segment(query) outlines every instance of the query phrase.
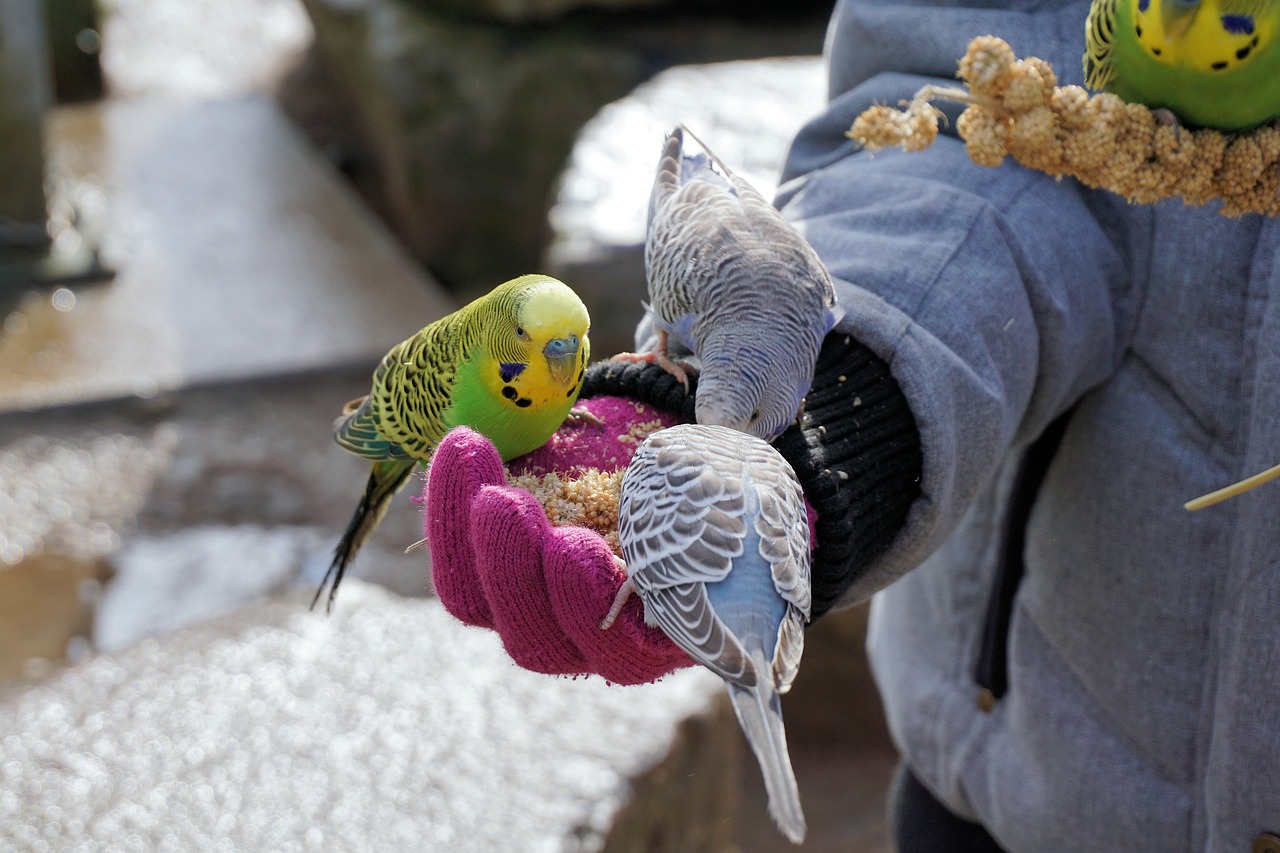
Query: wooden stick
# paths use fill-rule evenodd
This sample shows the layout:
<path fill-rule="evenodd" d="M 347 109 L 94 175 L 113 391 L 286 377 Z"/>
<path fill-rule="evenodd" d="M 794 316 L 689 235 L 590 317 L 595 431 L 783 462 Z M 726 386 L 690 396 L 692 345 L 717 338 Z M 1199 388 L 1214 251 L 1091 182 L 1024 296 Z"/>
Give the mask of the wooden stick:
<path fill-rule="evenodd" d="M 1189 511 L 1196 511 L 1210 506 L 1253 489 L 1280 476 L 1280 463 L 1264 471 L 1231 485 L 1194 499 L 1184 504 L 1184 508 Z"/>

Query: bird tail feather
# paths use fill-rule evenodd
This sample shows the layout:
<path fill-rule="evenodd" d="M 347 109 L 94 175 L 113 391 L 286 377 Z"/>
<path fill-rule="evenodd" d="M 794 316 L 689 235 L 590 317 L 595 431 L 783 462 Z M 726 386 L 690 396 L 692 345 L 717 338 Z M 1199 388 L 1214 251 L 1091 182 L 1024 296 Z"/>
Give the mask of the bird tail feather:
<path fill-rule="evenodd" d="M 807 828 L 796 781 L 789 757 L 781 711 L 780 696 L 765 679 L 760 679 L 754 688 L 744 688 L 730 682 L 726 683 L 734 710 L 760 767 L 767 793 L 769 813 L 783 834 L 795 845 L 803 842 Z"/>
<path fill-rule="evenodd" d="M 328 585 L 329 589 L 325 612 L 331 611 L 336 592 L 348 566 L 385 514 L 394 496 L 410 477 L 416 462 L 411 461 L 380 461 L 373 464 L 364 494 L 338 544 L 335 549 L 333 559 L 311 603 L 313 609 Z"/>

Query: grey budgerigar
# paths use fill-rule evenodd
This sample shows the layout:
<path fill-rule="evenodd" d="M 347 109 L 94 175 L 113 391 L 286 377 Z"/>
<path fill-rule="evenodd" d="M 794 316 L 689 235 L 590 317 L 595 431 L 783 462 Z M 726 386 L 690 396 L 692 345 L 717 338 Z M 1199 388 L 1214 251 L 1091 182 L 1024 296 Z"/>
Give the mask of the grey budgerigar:
<path fill-rule="evenodd" d="M 627 578 L 602 626 L 608 628 L 633 590 L 643 599 L 645 623 L 658 627 L 697 662 L 724 678 L 735 712 L 760 766 L 768 795 L 769 811 L 783 833 L 794 843 L 801 843 L 807 830 L 787 747 L 779 697 L 789 689 L 798 670 L 811 600 L 809 529 L 803 494 L 793 469 L 775 449 L 761 439 L 723 426 L 684 424 L 655 432 L 638 448 L 622 479 L 618 528 Z"/>
<path fill-rule="evenodd" d="M 697 358 L 696 417 L 699 423 L 725 425 L 771 441 L 797 419 L 812 379 L 821 342 L 841 317 L 834 289 L 824 264 L 803 236 L 749 184 L 735 175 L 685 127 L 678 125 L 666 139 L 650 198 L 645 253 L 649 300 L 647 307 L 656 334 L 649 352 L 621 356 L 656 361 L 683 381 L 685 365 L 671 359 L 667 350 L 672 341 Z M 686 148 L 691 139 L 703 150 L 691 154 Z"/>

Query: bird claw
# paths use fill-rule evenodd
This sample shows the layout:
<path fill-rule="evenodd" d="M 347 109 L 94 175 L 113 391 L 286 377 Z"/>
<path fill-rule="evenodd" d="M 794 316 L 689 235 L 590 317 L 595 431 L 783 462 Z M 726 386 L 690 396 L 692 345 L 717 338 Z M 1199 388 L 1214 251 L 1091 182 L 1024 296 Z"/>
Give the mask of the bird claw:
<path fill-rule="evenodd" d="M 660 366 L 679 381 L 687 394 L 690 390 L 690 386 L 688 374 L 692 368 L 687 362 L 670 360 L 667 356 L 662 356 L 657 361 L 658 365 Z"/>
<path fill-rule="evenodd" d="M 656 344 L 650 351 L 642 353 L 624 353 L 614 356 L 614 360 L 639 361 L 654 363 L 661 367 L 668 373 L 680 381 L 686 393 L 689 394 L 689 385 L 688 372 L 693 369 L 689 364 L 672 360 L 668 355 L 669 332 L 659 329 L 656 334 Z"/>
<path fill-rule="evenodd" d="M 600 621 L 600 630 L 607 630 L 613 625 L 627 601 L 636 589 L 628 578 L 618 590 L 608 614 Z M 625 566 L 621 561 L 616 561 Z"/>
<path fill-rule="evenodd" d="M 689 382 L 688 373 L 694 369 L 688 362 L 673 360 L 663 353 L 652 351 L 639 353 L 631 352 L 615 354 L 610 360 L 618 361 L 641 362 L 656 364 L 679 381 L 687 394 L 689 390 Z"/>
<path fill-rule="evenodd" d="M 1174 112 L 1166 108 L 1158 108 L 1151 111 L 1158 124 L 1173 128 L 1175 135 L 1175 141 L 1181 146 L 1181 135 L 1183 124 Z"/>
<path fill-rule="evenodd" d="M 1270 127 L 1275 131 L 1280 132 L 1280 118 L 1272 120 Z M 1280 181 L 1277 181 L 1277 184 L 1273 194 L 1273 199 L 1280 200 Z"/>
<path fill-rule="evenodd" d="M 657 363 L 659 356 L 658 352 L 650 351 L 645 352 L 623 352 L 613 355 L 609 360 L 613 361 L 636 362 Z"/>

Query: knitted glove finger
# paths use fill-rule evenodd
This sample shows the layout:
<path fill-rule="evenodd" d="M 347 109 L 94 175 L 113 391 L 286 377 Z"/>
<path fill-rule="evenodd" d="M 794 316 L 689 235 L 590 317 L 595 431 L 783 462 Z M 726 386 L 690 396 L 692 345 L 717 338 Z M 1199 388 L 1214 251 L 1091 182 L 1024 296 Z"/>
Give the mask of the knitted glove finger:
<path fill-rule="evenodd" d="M 505 483 L 501 459 L 494 446 L 473 430 L 462 428 L 449 433 L 435 451 L 426 486 L 426 515 L 425 532 L 432 554 L 432 576 L 435 590 L 443 605 L 454 617 L 467 624 L 487 628 L 494 627 L 493 614 L 478 575 L 472 535 L 472 505 L 481 487 Z M 448 511 L 433 511 L 435 507 Z"/>
<path fill-rule="evenodd" d="M 565 527 L 553 530 L 545 544 L 543 564 L 547 589 L 558 623 L 587 661 L 587 668 L 614 683 L 627 685 L 651 682 L 678 668 L 690 665 L 694 662 L 659 629 L 647 626 L 643 619 L 643 607 L 639 597 L 633 595 L 609 630 L 601 630 L 600 622 L 608 612 L 626 576 L 602 537 L 584 528 Z"/>
<path fill-rule="evenodd" d="M 631 601 L 608 632 L 599 627 L 625 577 L 606 542 L 592 530 L 576 527 L 552 528 L 538 499 L 524 490 L 507 486 L 501 461 L 491 443 L 476 432 L 461 427 L 449 433 L 436 450 L 426 485 L 426 532 L 430 540 L 436 589 L 446 608 L 464 622 L 497 630 L 508 654 L 520 666 L 541 673 L 566 675 L 596 673 L 618 684 L 650 682 L 692 661 L 659 630 L 645 626 L 640 599 Z M 606 426 L 567 425 L 542 449 L 510 464 L 516 472 L 574 474 L 591 467 L 609 470 L 625 466 L 639 443 L 638 436 L 677 420 L 635 401 L 616 397 L 599 397 L 587 406 Z"/>
<path fill-rule="evenodd" d="M 503 486 L 487 486 L 482 488 L 471 505 L 472 523 L 472 542 L 480 581 L 494 617 L 494 625 L 507 652 L 517 664 L 529 670 L 550 674 L 578 674 L 591 671 L 571 638 L 561 626 L 553 609 L 544 574 L 544 549 L 553 534 L 540 503 L 526 491 Z"/>

